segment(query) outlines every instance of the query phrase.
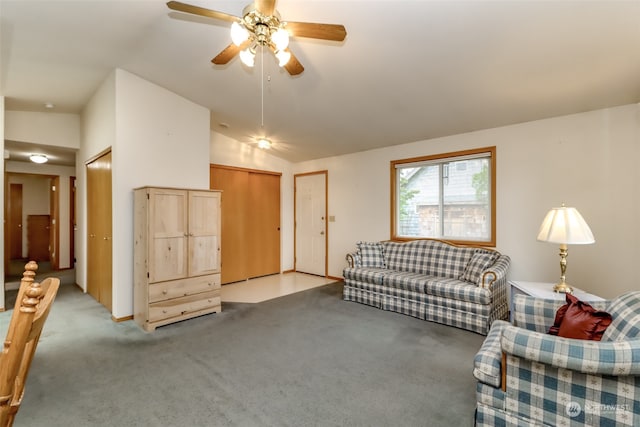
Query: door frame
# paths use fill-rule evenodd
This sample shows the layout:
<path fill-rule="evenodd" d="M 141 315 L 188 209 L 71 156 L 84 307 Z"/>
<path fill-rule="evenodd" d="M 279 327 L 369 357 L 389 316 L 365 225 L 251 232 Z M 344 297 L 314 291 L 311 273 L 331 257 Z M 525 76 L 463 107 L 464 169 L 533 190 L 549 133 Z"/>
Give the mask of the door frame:
<path fill-rule="evenodd" d="M 77 225 L 76 214 L 76 176 L 70 176 L 69 179 L 69 232 L 70 264 L 70 268 L 75 268 L 75 233 Z"/>
<path fill-rule="evenodd" d="M 324 175 L 325 187 L 325 255 L 324 276 L 328 278 L 328 264 L 329 252 L 328 248 L 329 234 L 329 224 L 328 207 L 329 203 L 328 185 L 328 170 L 321 170 L 306 173 L 294 174 L 294 201 L 293 208 L 294 234 L 293 238 L 294 266 L 294 271 L 298 271 L 296 266 L 297 262 L 297 226 L 296 222 L 297 214 L 297 179 L 301 177 L 316 175 Z"/>
<path fill-rule="evenodd" d="M 13 176 L 33 177 L 50 180 L 49 184 L 49 188 L 53 180 L 57 179 L 59 182 L 60 178 L 60 175 L 43 174 L 23 172 L 5 172 L 5 190 L 4 195 L 5 229 L 5 235 L 6 237 L 9 228 L 8 207 L 9 202 L 8 197 L 9 180 Z M 49 214 L 50 214 L 52 221 L 55 219 L 55 226 L 59 227 L 60 214 L 58 209 L 51 213 L 51 204 Z M 8 270 L 9 262 L 9 256 L 8 252 L 7 239 L 5 239 L 5 255 L 4 259 L 5 267 L 5 275 Z M 51 245 L 59 249 L 59 243 L 60 237 L 58 231 L 55 237 L 55 242 L 50 242 Z M 59 205 L 59 191 L 56 191 L 57 204 Z M 23 189 L 23 199 L 24 197 L 24 187 Z M 24 204 L 23 206 L 23 216 L 24 214 Z M 55 256 L 59 256 L 57 252 Z"/>

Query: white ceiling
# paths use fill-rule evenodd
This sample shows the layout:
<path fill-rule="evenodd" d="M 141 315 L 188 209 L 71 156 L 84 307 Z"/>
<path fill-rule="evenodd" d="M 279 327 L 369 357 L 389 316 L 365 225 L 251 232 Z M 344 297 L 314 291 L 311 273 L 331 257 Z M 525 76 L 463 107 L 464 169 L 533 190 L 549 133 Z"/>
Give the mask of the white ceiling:
<path fill-rule="evenodd" d="M 0 1 L 1 32 L 1 92 L 6 98 L 6 110 L 44 111 L 44 102 L 55 103 L 54 112 L 80 112 L 95 90 L 115 67 L 122 68 L 211 109 L 211 129 L 249 144 L 264 133 L 274 141 L 273 154 L 292 161 L 301 161 L 613 106 L 640 102 L 640 1 L 543 1 L 378 1 L 374 0 L 326 1 L 279 0 L 276 6 L 283 20 L 345 24 L 348 33 L 344 43 L 298 38 L 292 40 L 290 47 L 306 70 L 295 78 L 278 68 L 270 52 L 264 55 L 264 126 L 261 130 L 261 67 L 258 58 L 254 69 L 248 69 L 236 58 L 223 67 L 209 61 L 230 42 L 229 23 L 171 11 L 162 0 Z M 187 3 L 239 16 L 249 0 L 226 1 L 182 0 Z"/>

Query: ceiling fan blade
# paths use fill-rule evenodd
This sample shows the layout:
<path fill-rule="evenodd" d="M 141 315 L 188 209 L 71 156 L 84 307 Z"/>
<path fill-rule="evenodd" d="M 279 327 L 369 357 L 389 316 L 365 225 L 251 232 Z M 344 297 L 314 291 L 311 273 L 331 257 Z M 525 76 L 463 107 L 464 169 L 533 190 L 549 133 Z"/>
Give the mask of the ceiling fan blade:
<path fill-rule="evenodd" d="M 241 51 L 246 48 L 250 45 L 250 41 L 248 40 L 244 42 L 239 46 L 236 46 L 233 42 L 224 49 L 215 57 L 210 61 L 217 65 L 221 65 L 226 64 L 236 56 Z"/>
<path fill-rule="evenodd" d="M 285 29 L 289 31 L 292 36 L 297 37 L 303 37 L 337 41 L 343 41 L 347 34 L 344 26 L 339 24 L 326 24 L 302 22 L 286 22 Z"/>
<path fill-rule="evenodd" d="M 202 16 L 218 19 L 231 22 L 236 22 L 240 20 L 240 18 L 232 15 L 204 8 L 183 3 L 176 1 L 170 1 L 166 4 L 170 9 Z"/>
<path fill-rule="evenodd" d="M 288 72 L 291 75 L 297 75 L 303 72 L 304 71 L 304 67 L 302 65 L 291 51 L 287 48 L 286 51 L 290 53 L 290 58 L 288 62 L 284 66 L 284 67 Z"/>
<path fill-rule="evenodd" d="M 275 8 L 275 0 L 255 0 L 255 7 L 257 11 L 266 16 L 270 16 L 274 14 Z"/>

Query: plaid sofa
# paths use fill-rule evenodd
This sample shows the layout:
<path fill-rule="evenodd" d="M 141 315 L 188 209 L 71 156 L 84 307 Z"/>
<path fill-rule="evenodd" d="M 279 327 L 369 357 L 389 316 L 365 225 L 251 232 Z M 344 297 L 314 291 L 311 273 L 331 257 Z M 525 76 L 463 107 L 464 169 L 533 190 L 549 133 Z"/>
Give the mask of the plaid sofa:
<path fill-rule="evenodd" d="M 508 308 L 506 276 L 510 263 L 510 257 L 493 250 L 477 247 L 464 247 L 433 239 L 404 242 L 357 242 L 357 251 L 346 255 L 348 265 L 343 271 L 344 283 L 343 300 L 357 302 L 431 321 L 453 326 L 486 335 L 492 322 L 497 319 L 507 319 Z"/>
<path fill-rule="evenodd" d="M 569 339 L 547 334 L 557 310 L 565 302 L 518 295 L 514 299 L 514 326 L 504 321 L 495 322 L 475 358 L 473 373 L 477 381 L 476 426 L 640 426 L 640 292 L 630 292 L 610 301 L 589 302 L 594 308 L 608 311 L 614 319 L 600 341 Z"/>

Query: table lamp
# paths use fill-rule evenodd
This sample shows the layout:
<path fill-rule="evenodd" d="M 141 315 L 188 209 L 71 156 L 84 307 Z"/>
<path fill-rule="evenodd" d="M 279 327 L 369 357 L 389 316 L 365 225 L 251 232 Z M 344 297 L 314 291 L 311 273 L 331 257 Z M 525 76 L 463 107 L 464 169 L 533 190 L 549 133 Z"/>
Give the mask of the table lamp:
<path fill-rule="evenodd" d="M 594 237 L 588 225 L 578 211 L 572 207 L 566 207 L 563 203 L 561 207 L 552 208 L 547 214 L 543 221 L 538 234 L 537 240 L 545 242 L 555 243 L 560 245 L 560 262 L 561 274 L 560 281 L 553 288 L 554 292 L 570 293 L 574 290 L 566 283 L 565 278 L 568 250 L 566 245 L 573 244 L 591 244 L 595 242 Z"/>

